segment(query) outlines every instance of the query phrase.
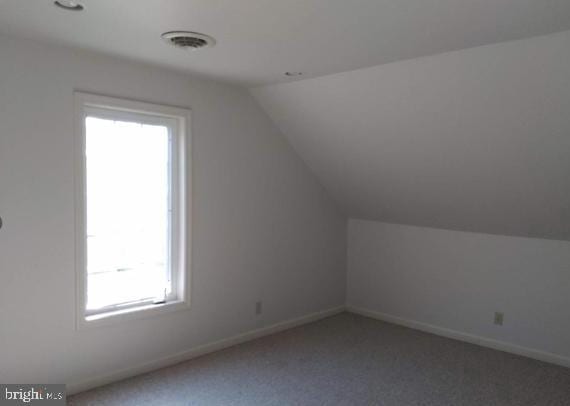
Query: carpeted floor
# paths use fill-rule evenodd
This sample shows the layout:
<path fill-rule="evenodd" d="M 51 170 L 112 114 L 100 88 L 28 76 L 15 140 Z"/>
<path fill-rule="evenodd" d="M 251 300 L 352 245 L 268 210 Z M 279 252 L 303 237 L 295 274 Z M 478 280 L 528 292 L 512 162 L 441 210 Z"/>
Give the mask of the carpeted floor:
<path fill-rule="evenodd" d="M 456 341 L 347 313 L 330 318 L 250 342 L 164 369 L 73 396 L 69 400 L 69 405 L 227 405 L 308 405 L 457 406 L 570 406 L 570 370 L 525 358 Z"/>

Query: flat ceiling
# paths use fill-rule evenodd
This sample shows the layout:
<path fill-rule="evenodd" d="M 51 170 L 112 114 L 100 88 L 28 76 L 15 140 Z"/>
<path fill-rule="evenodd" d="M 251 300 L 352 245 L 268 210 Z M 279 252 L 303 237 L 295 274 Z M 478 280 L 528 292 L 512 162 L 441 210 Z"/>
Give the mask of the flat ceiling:
<path fill-rule="evenodd" d="M 570 29 L 570 0 L 560 0 L 273 0 L 80 0 L 86 7 L 83 12 L 70 12 L 56 8 L 51 0 L 0 0 L 0 33 L 68 45 L 108 53 L 247 86 L 255 86 L 297 80 L 284 75 L 284 71 L 303 71 L 303 78 L 319 76 L 449 51 Z M 190 53 L 170 47 L 161 41 L 160 33 L 170 30 L 188 30 L 202 32 L 213 36 L 219 41 L 215 48 Z"/>

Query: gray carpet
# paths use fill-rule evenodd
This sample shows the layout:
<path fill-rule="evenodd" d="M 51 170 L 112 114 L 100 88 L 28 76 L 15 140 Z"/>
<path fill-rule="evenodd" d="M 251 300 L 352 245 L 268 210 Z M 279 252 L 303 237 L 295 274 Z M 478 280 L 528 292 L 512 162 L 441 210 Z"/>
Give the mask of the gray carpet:
<path fill-rule="evenodd" d="M 347 313 L 250 342 L 164 369 L 73 396 L 68 405 L 304 405 L 322 405 L 443 406 L 447 405 L 484 406 L 570 406 L 570 369 L 556 366 L 432 335 Z"/>

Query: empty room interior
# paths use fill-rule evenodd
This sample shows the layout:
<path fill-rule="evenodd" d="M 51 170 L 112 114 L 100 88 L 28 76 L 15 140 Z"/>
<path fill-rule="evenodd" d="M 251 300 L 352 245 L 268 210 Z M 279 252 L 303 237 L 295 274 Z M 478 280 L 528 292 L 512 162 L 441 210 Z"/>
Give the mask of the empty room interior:
<path fill-rule="evenodd" d="M 0 405 L 193 405 L 570 406 L 570 0 L 0 0 Z"/>

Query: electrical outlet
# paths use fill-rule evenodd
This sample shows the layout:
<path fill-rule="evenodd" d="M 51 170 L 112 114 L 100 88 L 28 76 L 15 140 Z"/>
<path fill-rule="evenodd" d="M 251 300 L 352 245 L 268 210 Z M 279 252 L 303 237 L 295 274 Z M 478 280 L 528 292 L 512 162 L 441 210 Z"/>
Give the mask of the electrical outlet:
<path fill-rule="evenodd" d="M 504 318 L 504 314 L 501 312 L 495 312 L 494 319 L 494 324 L 497 325 L 502 326 L 503 324 Z"/>
<path fill-rule="evenodd" d="M 262 313 L 262 303 L 263 302 L 259 301 L 255 303 L 255 314 L 257 315 L 261 315 Z"/>

